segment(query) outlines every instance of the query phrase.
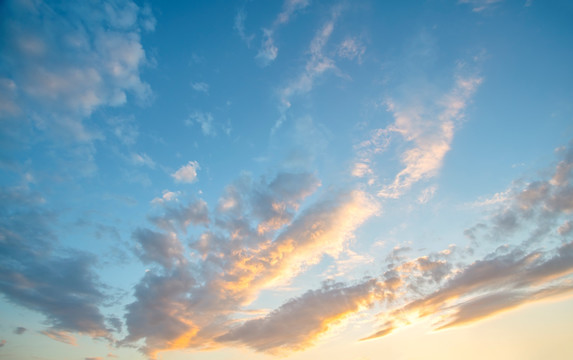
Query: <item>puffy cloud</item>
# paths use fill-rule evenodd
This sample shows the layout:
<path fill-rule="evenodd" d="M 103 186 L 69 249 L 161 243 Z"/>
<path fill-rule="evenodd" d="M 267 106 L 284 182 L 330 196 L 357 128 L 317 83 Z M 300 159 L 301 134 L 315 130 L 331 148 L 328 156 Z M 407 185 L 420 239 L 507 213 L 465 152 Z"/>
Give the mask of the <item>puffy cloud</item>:
<path fill-rule="evenodd" d="M 201 224 L 205 225 L 209 223 L 208 207 L 205 201 L 199 200 L 190 202 L 186 207 L 179 204 L 164 204 L 164 214 L 160 216 L 152 216 L 149 218 L 151 222 L 160 228 L 167 231 L 175 232 L 179 230 L 186 233 L 188 226 Z M 169 193 L 164 193 L 164 198 L 167 194 L 169 198 Z"/>
<path fill-rule="evenodd" d="M 200 167 L 197 161 L 189 161 L 188 163 L 180 168 L 175 172 L 171 175 L 175 180 L 176 182 L 187 183 L 194 183 L 197 179 L 197 171 Z"/>
<path fill-rule="evenodd" d="M 369 280 L 350 287 L 340 283 L 325 283 L 319 290 L 311 290 L 296 298 L 290 300 L 277 309 L 262 318 L 250 320 L 217 339 L 217 341 L 244 344 L 258 351 L 274 353 L 284 353 L 294 350 L 301 350 L 312 345 L 317 338 L 346 317 L 372 305 L 377 296 L 376 289 L 379 285 L 376 280 Z"/>
<path fill-rule="evenodd" d="M 137 251 L 138 255 L 144 263 L 155 262 L 167 268 L 171 268 L 173 266 L 177 266 L 186 261 L 183 255 L 183 248 L 175 233 L 163 234 L 147 229 L 138 229 L 134 231 L 133 236 L 137 243 L 141 247 Z"/>
<path fill-rule="evenodd" d="M 95 5 L 90 3 L 60 3 L 49 1 L 26 2 L 10 1 L 3 5 L 8 19 L 2 28 L 2 37 L 9 40 L 3 43 L 3 67 L 7 69 L 11 78 L 6 80 L 10 89 L 15 89 L 15 95 L 10 103 L 5 104 L 16 116 L 18 108 L 37 118 L 36 127 L 48 130 L 66 140 L 70 138 L 81 142 L 90 141 L 99 136 L 84 126 L 82 120 L 102 106 L 117 106 L 125 103 L 129 92 L 140 99 L 148 98 L 151 87 L 140 79 L 140 69 L 146 62 L 146 56 L 141 44 L 141 30 L 153 17 L 148 8 L 142 9 L 130 0 L 120 1 L 110 1 Z"/>
<path fill-rule="evenodd" d="M 366 194 L 358 190 L 344 192 L 330 191 L 313 204 L 299 212 L 299 206 L 304 199 L 316 191 L 320 183 L 312 173 L 280 173 L 269 181 L 264 178 L 256 181 L 246 174 L 227 187 L 215 211 L 215 221 L 190 244 L 193 252 L 188 259 L 181 251 L 181 242 L 174 232 L 184 232 L 182 228 L 173 226 L 171 235 L 145 231 L 135 234 L 136 239 L 145 238 L 151 243 L 147 252 L 142 253 L 142 260 L 155 262 L 162 267 L 148 271 L 136 288 L 135 301 L 127 307 L 126 322 L 129 334 L 122 343 L 128 344 L 145 338 L 144 352 L 152 358 L 162 351 L 180 348 L 196 348 L 203 349 L 221 346 L 217 339 L 227 333 L 233 323 L 230 316 L 253 301 L 261 290 L 290 279 L 306 267 L 317 263 L 325 253 L 336 257 L 352 237 L 355 229 L 379 210 L 377 204 Z M 323 328 L 317 334 L 328 328 L 327 323 L 335 322 L 334 315 L 325 315 Z M 354 312 L 357 306 L 350 306 L 346 313 Z M 331 289 L 333 295 L 347 291 Z"/>
<path fill-rule="evenodd" d="M 20 335 L 27 331 L 28 330 L 24 327 L 18 327 L 14 329 L 14 333 L 18 335 Z"/>

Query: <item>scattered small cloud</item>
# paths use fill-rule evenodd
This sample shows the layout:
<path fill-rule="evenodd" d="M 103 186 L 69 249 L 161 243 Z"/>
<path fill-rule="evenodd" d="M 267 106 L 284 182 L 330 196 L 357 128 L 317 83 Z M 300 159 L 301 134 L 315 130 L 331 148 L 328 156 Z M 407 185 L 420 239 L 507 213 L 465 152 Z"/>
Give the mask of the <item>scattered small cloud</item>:
<path fill-rule="evenodd" d="M 192 82 L 191 85 L 192 89 L 195 91 L 199 92 L 208 93 L 209 91 L 209 86 L 207 83 L 203 82 Z"/>
<path fill-rule="evenodd" d="M 366 47 L 360 43 L 360 41 L 355 38 L 351 38 L 349 37 L 342 41 L 338 47 L 337 53 L 340 57 L 352 60 L 356 59 L 359 64 L 362 62 L 362 57 L 366 51 Z"/>
<path fill-rule="evenodd" d="M 188 163 L 180 168 L 175 172 L 171 175 L 175 180 L 175 182 L 182 183 L 192 183 L 197 181 L 197 171 L 200 167 L 197 161 L 189 161 Z"/>
<path fill-rule="evenodd" d="M 217 132 L 215 126 L 213 117 L 211 113 L 205 112 L 196 111 L 189 115 L 188 120 L 185 120 L 185 125 L 190 126 L 196 124 L 200 125 L 202 133 L 206 136 L 215 136 Z"/>

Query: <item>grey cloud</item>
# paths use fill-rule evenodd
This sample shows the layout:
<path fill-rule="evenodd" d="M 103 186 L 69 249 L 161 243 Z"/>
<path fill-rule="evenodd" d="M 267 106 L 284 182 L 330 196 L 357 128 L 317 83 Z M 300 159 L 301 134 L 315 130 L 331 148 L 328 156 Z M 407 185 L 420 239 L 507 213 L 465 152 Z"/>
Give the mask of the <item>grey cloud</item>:
<path fill-rule="evenodd" d="M 43 314 L 54 331 L 63 331 L 78 332 L 96 337 L 109 337 L 109 331 L 104 324 L 104 318 L 99 309 L 106 297 L 100 290 L 100 285 L 93 270 L 96 259 L 92 255 L 82 252 L 55 248 L 57 239 L 50 229 L 56 218 L 55 214 L 42 208 L 37 196 L 24 189 L 7 188 L 0 192 L 0 250 L 0 291 L 12 302 Z"/>
<path fill-rule="evenodd" d="M 27 331 L 28 330 L 24 327 L 18 327 L 14 329 L 14 333 L 18 335 L 20 335 Z"/>
<path fill-rule="evenodd" d="M 187 228 L 191 225 L 207 225 L 210 221 L 206 201 L 200 200 L 191 201 L 185 206 L 178 204 L 171 204 L 167 203 L 163 205 L 164 214 L 160 216 L 151 216 L 149 219 L 153 224 L 162 229 L 167 231 L 174 232 L 180 231 L 186 234 Z"/>
<path fill-rule="evenodd" d="M 185 262 L 185 258 L 183 254 L 183 247 L 176 234 L 172 233 L 168 234 L 156 232 L 148 229 L 139 228 L 135 230 L 132 236 L 140 247 L 135 249 L 138 256 L 144 263 L 155 262 L 168 269 L 181 264 Z"/>
<path fill-rule="evenodd" d="M 501 311 L 525 304 L 560 295 L 573 289 L 566 280 L 567 276 L 573 273 L 573 243 L 567 243 L 552 251 L 543 252 L 539 251 L 527 253 L 517 248 L 505 254 L 493 253 L 486 257 L 467 266 L 435 291 L 394 310 L 387 314 L 389 320 L 378 333 L 371 335 L 368 339 L 386 335 L 396 326 L 396 322 L 405 322 L 404 317 L 416 317 L 439 316 L 443 320 L 437 328 L 445 328 L 463 324 L 481 319 Z"/>
<path fill-rule="evenodd" d="M 319 335 L 323 334 L 333 325 L 339 322 L 346 317 L 372 304 L 375 298 L 376 288 L 380 285 L 374 280 L 369 280 L 350 287 L 340 283 L 327 283 L 317 290 L 310 290 L 299 297 L 290 300 L 263 318 L 248 321 L 217 339 L 217 341 L 244 344 L 258 351 L 274 353 L 284 353 L 294 350 L 301 350 L 312 345 Z"/>
<path fill-rule="evenodd" d="M 139 229 L 134 236 L 136 241 L 145 238 L 152 239 L 151 243 L 159 246 L 159 250 L 149 249 L 142 253 L 142 259 L 149 261 L 154 253 L 154 261 L 163 267 L 150 270 L 136 287 L 135 301 L 127 306 L 126 324 L 129 334 L 122 343 L 126 345 L 145 338 L 145 345 L 140 349 L 153 359 L 158 352 L 175 348 L 209 348 L 222 346 L 214 340 L 228 332 L 232 321 L 229 316 L 254 300 L 260 291 L 281 278 L 286 280 L 297 274 L 302 267 L 314 264 L 326 253 L 335 255 L 352 235 L 356 227 L 377 211 L 377 205 L 362 191 L 341 192 L 329 191 L 303 211 L 299 212 L 300 203 L 318 188 L 320 182 L 310 173 L 280 173 L 270 181 L 263 178 L 256 181 L 246 174 L 226 189 L 215 211 L 216 218 L 211 227 L 192 241 L 190 246 L 194 251 L 189 258 L 180 252 L 180 242 L 176 238 L 166 239 L 164 234 Z M 163 250 L 177 248 L 173 253 Z"/>

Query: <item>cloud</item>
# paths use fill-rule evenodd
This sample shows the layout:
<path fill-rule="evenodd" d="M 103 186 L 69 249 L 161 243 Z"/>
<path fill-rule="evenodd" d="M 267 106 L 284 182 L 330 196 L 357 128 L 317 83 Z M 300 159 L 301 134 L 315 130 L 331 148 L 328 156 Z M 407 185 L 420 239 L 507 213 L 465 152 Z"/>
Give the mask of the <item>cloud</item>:
<path fill-rule="evenodd" d="M 470 4 L 472 7 L 472 11 L 477 12 L 481 12 L 496 5 L 496 4 L 501 2 L 504 0 L 458 0 L 459 3 L 464 4 Z"/>
<path fill-rule="evenodd" d="M 189 203 L 186 207 L 179 204 L 164 204 L 164 214 L 161 216 L 153 216 L 149 217 L 149 220 L 158 227 L 166 231 L 175 232 L 179 230 L 186 233 L 187 229 L 191 224 L 196 225 L 207 225 L 209 222 L 208 208 L 206 202 L 202 200 L 198 200 Z"/>
<path fill-rule="evenodd" d="M 46 323 L 52 327 L 47 333 L 76 332 L 91 336 L 108 338 L 110 334 L 104 323 L 104 317 L 98 308 L 108 298 L 100 289 L 100 285 L 93 268 L 96 262 L 95 256 L 87 253 L 65 249 L 58 249 L 52 245 L 58 241 L 51 228 L 57 223 L 56 214 L 45 209 L 43 198 L 26 189 L 16 188 L 3 188 L 0 192 L 0 237 L 2 241 L 0 245 L 0 290 L 9 301 L 42 314 L 46 317 Z"/>
<path fill-rule="evenodd" d="M 14 329 L 14 333 L 18 335 L 20 335 L 27 331 L 28 330 L 24 327 L 18 327 Z"/>
<path fill-rule="evenodd" d="M 356 59 L 358 63 L 362 63 L 362 57 L 366 51 L 366 47 L 360 43 L 358 39 L 348 37 L 340 43 L 338 47 L 337 52 L 338 56 L 351 60 Z"/>
<path fill-rule="evenodd" d="M 139 247 L 137 254 L 141 260 L 145 263 L 155 262 L 169 269 L 173 266 L 178 266 L 186 261 L 183 254 L 183 248 L 175 233 L 163 234 L 147 229 L 139 229 L 136 229 L 132 235 Z"/>
<path fill-rule="evenodd" d="M 40 332 L 40 333 L 54 340 L 67 344 L 75 346 L 77 346 L 77 342 L 75 337 L 69 333 L 64 331 L 48 330 Z"/>
<path fill-rule="evenodd" d="M 256 350 L 275 354 L 286 353 L 295 350 L 301 350 L 312 345 L 321 334 L 323 334 L 346 317 L 372 305 L 376 297 L 376 288 L 380 285 L 374 280 L 369 280 L 350 287 L 340 283 L 325 283 L 319 290 L 311 290 L 296 298 L 290 300 L 264 317 L 259 319 L 250 320 L 217 339 L 217 341 L 244 344 Z"/>
<path fill-rule="evenodd" d="M 196 111 L 194 113 L 190 114 L 188 119 L 185 122 L 186 125 L 189 126 L 196 124 L 200 125 L 202 133 L 206 136 L 215 136 L 217 132 L 214 123 L 214 119 L 211 113 L 207 113 Z"/>
<path fill-rule="evenodd" d="M 7 341 L 3 339 L 1 340 L 0 341 L 0 347 L 3 347 L 5 345 Z"/>
<path fill-rule="evenodd" d="M 254 34 L 247 34 L 245 27 L 245 23 L 247 15 L 246 11 L 244 9 L 240 9 L 237 13 L 235 17 L 234 25 L 234 29 L 238 34 L 241 39 L 247 46 L 249 49 L 251 46 L 251 44 L 254 39 Z"/>
<path fill-rule="evenodd" d="M 8 1 L 4 7 L 8 20 L 3 28 L 2 37 L 9 40 L 3 44 L 4 64 L 12 78 L 5 80 L 11 89 L 16 89 L 16 97 L 7 106 L 15 116 L 20 108 L 25 115 L 37 118 L 35 128 L 49 131 L 59 139 L 88 142 L 98 137 L 98 133 L 85 127 L 83 119 L 90 116 L 97 109 L 106 106 L 118 106 L 125 103 L 129 93 L 142 100 L 149 98 L 151 91 L 149 85 L 142 81 L 140 75 L 141 69 L 147 62 L 146 55 L 141 44 L 141 28 L 151 29 L 147 24 L 154 20 L 149 8 L 140 9 L 134 2 L 126 0 L 109 2 L 97 5 L 87 3 L 77 4 L 46 1 L 28 2 Z"/>
<path fill-rule="evenodd" d="M 316 78 L 328 70 L 336 69 L 334 61 L 324 54 L 323 50 L 327 43 L 334 29 L 335 23 L 340 14 L 340 7 L 335 7 L 332 11 L 330 20 L 326 22 L 316 34 L 311 41 L 309 49 L 310 57 L 306 62 L 304 71 L 300 75 L 279 91 L 281 103 L 279 109 L 281 114 L 279 119 L 273 128 L 273 132 L 277 130 L 286 119 L 286 112 L 291 105 L 291 100 L 293 96 L 306 93 L 312 90 Z"/>
<path fill-rule="evenodd" d="M 430 317 L 435 320 L 435 329 L 443 329 L 471 323 L 526 304 L 570 295 L 573 289 L 571 278 L 573 271 L 573 242 L 558 238 L 552 234 L 563 235 L 569 214 L 573 211 L 572 204 L 573 194 L 570 190 L 573 167 L 573 144 L 568 147 L 562 150 L 562 160 L 558 163 L 552 176 L 548 179 L 541 179 L 524 184 L 517 183 L 508 191 L 500 209 L 494 212 L 487 222 L 478 224 L 465 231 L 475 245 L 478 238 L 482 235 L 486 240 L 506 243 L 483 257 L 468 264 L 459 263 L 455 266 L 446 258 L 420 262 L 424 257 L 417 260 L 391 264 L 388 274 L 400 278 L 401 288 L 406 289 L 415 299 L 380 316 L 386 320 L 381 330 L 364 339 L 370 339 L 389 334 L 396 328 L 406 325 L 419 318 Z M 432 274 L 434 284 L 420 281 L 421 274 Z M 519 245 L 507 245 L 515 242 L 516 237 Z"/>
<path fill-rule="evenodd" d="M 451 91 L 436 102 L 438 110 L 434 112 L 422 107 L 400 104 L 391 100 L 387 101 L 388 111 L 392 112 L 395 120 L 393 124 L 382 131 L 388 136 L 392 134 L 399 134 L 402 138 L 413 146 L 403 152 L 401 156 L 401 161 L 405 166 L 396 176 L 392 184 L 386 185 L 379 191 L 378 195 L 387 198 L 396 198 L 401 196 L 403 192 L 419 181 L 433 177 L 441 167 L 444 158 L 450 148 L 457 125 L 464 116 L 463 112 L 470 98 L 483 80 L 478 77 L 472 76 L 460 77 L 456 79 L 455 86 Z"/>
<path fill-rule="evenodd" d="M 200 167 L 197 161 L 189 161 L 188 163 L 180 168 L 175 172 L 171 175 L 175 180 L 175 182 L 182 183 L 192 183 L 197 181 L 197 171 Z"/>
<path fill-rule="evenodd" d="M 157 197 L 152 200 L 151 203 L 154 204 L 164 204 L 168 202 L 174 201 L 178 201 L 178 197 L 179 197 L 181 193 L 179 192 L 173 192 L 168 190 L 164 190 L 161 197 Z"/>
<path fill-rule="evenodd" d="M 293 15 L 307 7 L 309 4 L 309 0 L 285 0 L 282 10 L 278 15 L 269 29 L 263 29 L 263 40 L 261 46 L 256 56 L 262 66 L 267 66 L 275 60 L 278 54 L 278 48 L 274 42 L 274 34 L 281 26 L 288 23 Z M 240 15 L 237 15 L 236 22 L 238 17 Z"/>
<path fill-rule="evenodd" d="M 222 346 L 216 339 L 228 333 L 233 322 L 230 316 L 252 302 L 263 289 L 287 282 L 304 269 L 317 263 L 326 254 L 337 257 L 352 237 L 355 229 L 377 212 L 378 207 L 374 200 L 361 191 L 330 191 L 300 212 L 299 207 L 302 201 L 316 191 L 320 183 L 312 173 L 278 173 L 275 178 L 255 180 L 246 174 L 227 187 L 214 212 L 215 221 L 190 244 L 192 251 L 188 258 L 181 250 L 181 239 L 177 236 L 145 231 L 144 238 L 149 237 L 153 246 L 143 252 L 143 260 L 156 262 L 161 267 L 150 270 L 136 287 L 135 301 L 127 307 L 126 323 L 129 335 L 121 342 L 125 345 L 145 338 L 145 345 L 140 349 L 153 359 L 161 351 L 187 348 L 208 349 Z M 173 231 L 183 232 L 183 228 L 173 227 Z M 137 234 L 136 239 L 143 238 Z"/>
<path fill-rule="evenodd" d="M 209 86 L 207 83 L 203 82 L 192 82 L 191 85 L 192 89 L 195 91 L 199 92 L 208 93 L 209 91 Z"/>

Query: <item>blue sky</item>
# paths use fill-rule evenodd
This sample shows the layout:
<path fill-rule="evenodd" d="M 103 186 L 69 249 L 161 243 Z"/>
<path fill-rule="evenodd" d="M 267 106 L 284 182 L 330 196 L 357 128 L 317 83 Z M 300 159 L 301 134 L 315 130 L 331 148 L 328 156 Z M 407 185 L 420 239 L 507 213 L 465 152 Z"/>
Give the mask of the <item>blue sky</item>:
<path fill-rule="evenodd" d="M 0 29 L 0 357 L 14 359 L 271 359 L 277 357 L 350 359 L 405 358 L 571 358 L 570 320 L 573 315 L 573 70 L 573 5 L 567 1 L 544 2 L 535 0 L 321 1 L 313 0 L 251 1 L 135 2 L 128 0 L 71 2 L 12 0 L 2 2 Z"/>

